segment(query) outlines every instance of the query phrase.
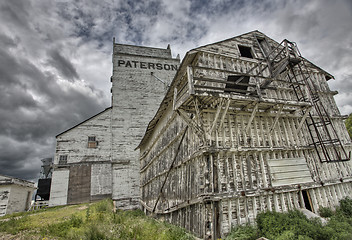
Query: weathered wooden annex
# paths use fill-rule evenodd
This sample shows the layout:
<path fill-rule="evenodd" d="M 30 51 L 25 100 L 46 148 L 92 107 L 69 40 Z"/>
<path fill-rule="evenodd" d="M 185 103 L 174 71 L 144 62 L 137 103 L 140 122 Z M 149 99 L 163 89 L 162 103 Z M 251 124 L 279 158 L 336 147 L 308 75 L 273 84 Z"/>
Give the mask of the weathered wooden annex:
<path fill-rule="evenodd" d="M 295 43 L 285 40 L 279 43 L 259 32 L 255 31 L 226 40 L 194 49 L 187 53 L 157 113 L 150 123 L 140 144 L 141 203 L 145 212 L 155 214 L 159 217 L 190 230 L 198 236 L 207 239 L 215 239 L 225 236 L 233 226 L 246 223 L 253 223 L 258 212 L 267 210 L 284 211 L 295 208 L 305 208 L 316 213 L 319 207 L 335 207 L 340 199 L 346 196 L 352 197 L 352 167 L 350 159 L 351 142 L 333 97 L 337 93 L 330 90 L 326 81 L 334 77 L 302 57 Z"/>
<path fill-rule="evenodd" d="M 31 204 L 32 195 L 36 188 L 34 183 L 29 181 L 24 180 L 0 174 L 0 217 L 11 213 L 27 211 L 30 208 Z"/>

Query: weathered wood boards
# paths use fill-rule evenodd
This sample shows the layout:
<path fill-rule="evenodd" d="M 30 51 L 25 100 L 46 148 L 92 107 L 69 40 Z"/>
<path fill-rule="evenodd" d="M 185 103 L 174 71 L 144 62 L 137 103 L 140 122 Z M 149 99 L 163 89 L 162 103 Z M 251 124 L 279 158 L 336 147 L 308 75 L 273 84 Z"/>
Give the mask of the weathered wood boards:
<path fill-rule="evenodd" d="M 256 31 L 238 37 L 192 50 L 186 55 L 161 107 L 140 146 L 141 180 L 141 203 L 146 212 L 154 214 L 186 228 L 205 239 L 214 239 L 225 236 L 231 228 L 239 224 L 252 223 L 259 212 L 267 210 L 284 211 L 295 208 L 306 208 L 316 213 L 320 206 L 334 207 L 342 197 L 352 196 L 352 170 L 351 161 L 324 163 L 320 161 L 314 148 L 305 123 L 308 113 L 319 118 L 310 101 L 297 97 L 293 88 L 299 85 L 305 92 L 307 86 L 301 82 L 292 83 L 284 71 L 290 64 L 284 65 L 273 75 L 267 64 L 270 59 L 263 55 L 263 47 L 268 51 L 279 44 Z M 329 116 L 345 149 L 351 150 L 351 142 L 333 98 L 334 93 L 330 91 L 326 81 L 327 73 L 307 61 L 309 75 L 319 92 L 321 101 L 327 106 Z M 253 58 L 242 57 L 238 45 L 247 46 Z M 228 84 L 228 76 L 246 76 L 236 78 L 238 82 Z M 181 144 L 182 130 L 189 127 Z M 264 40 L 266 45 L 260 48 L 256 43 Z M 334 152 L 333 146 L 327 146 L 328 151 Z"/>

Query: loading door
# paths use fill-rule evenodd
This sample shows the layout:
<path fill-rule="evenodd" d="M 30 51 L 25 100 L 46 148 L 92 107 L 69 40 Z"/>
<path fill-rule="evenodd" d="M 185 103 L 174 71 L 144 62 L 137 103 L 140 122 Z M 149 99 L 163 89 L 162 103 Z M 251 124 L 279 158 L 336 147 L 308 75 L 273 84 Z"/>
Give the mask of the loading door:
<path fill-rule="evenodd" d="M 70 204 L 75 204 L 79 203 L 88 202 L 90 201 L 91 183 L 91 166 L 89 165 L 75 165 L 70 167 L 69 179 L 68 194 L 67 203 Z"/>

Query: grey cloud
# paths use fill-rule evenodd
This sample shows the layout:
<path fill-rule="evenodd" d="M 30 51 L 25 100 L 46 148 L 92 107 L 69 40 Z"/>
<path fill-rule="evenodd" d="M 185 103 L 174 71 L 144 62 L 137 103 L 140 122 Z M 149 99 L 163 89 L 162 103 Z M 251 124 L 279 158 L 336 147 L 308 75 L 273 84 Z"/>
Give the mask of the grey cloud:
<path fill-rule="evenodd" d="M 2 33 L 0 33 L 0 44 L 1 48 L 9 48 L 16 47 L 17 45 L 16 40 Z"/>
<path fill-rule="evenodd" d="M 65 78 L 71 81 L 74 81 L 75 79 L 79 79 L 79 76 L 75 68 L 71 62 L 66 58 L 60 54 L 57 50 L 50 50 L 49 49 L 48 54 L 50 58 L 48 61 L 51 65 L 55 67 Z"/>
<path fill-rule="evenodd" d="M 13 1 L 0 4 L 0 119 L 0 173 L 21 178 L 32 180 L 38 176 L 40 169 L 40 159 L 54 154 L 55 144 L 55 135 L 97 113 L 106 107 L 105 97 L 101 90 L 84 79 L 80 79 L 80 75 L 71 60 L 80 47 L 82 43 L 70 37 L 72 28 L 68 22 L 61 21 L 55 13 L 55 7 L 46 3 L 24 1 L 26 2 Z M 66 38 L 54 38 L 58 32 L 66 34 Z"/>
<path fill-rule="evenodd" d="M 28 20 L 29 14 L 27 9 L 31 9 L 30 5 L 31 5 L 30 1 L 23 0 L 20 0 L 16 1 L 10 1 L 12 2 L 7 1 L 3 1 L 0 5 L 0 10 L 3 16 L 2 18 L 6 21 L 7 24 L 15 25 L 16 27 L 23 28 L 28 28 L 29 24 Z"/>

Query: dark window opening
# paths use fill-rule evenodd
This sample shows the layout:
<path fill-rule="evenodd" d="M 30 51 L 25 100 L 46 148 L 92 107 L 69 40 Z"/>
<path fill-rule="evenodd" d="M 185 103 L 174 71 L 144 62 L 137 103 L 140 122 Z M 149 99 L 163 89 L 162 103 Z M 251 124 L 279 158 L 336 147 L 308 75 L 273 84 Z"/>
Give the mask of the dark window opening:
<path fill-rule="evenodd" d="M 312 208 L 310 200 L 309 194 L 306 190 L 302 190 L 302 194 L 304 202 L 304 205 L 307 210 L 312 211 Z"/>
<path fill-rule="evenodd" d="M 264 40 L 264 38 L 262 37 L 257 37 L 258 42 L 261 44 Z"/>
<path fill-rule="evenodd" d="M 228 76 L 228 77 L 224 92 L 232 92 L 232 91 L 236 92 L 236 90 L 240 90 L 237 92 L 243 92 L 247 91 L 249 82 L 249 76 Z M 234 83 L 240 79 L 241 77 L 241 79 L 238 83 Z"/>
<path fill-rule="evenodd" d="M 67 155 L 60 155 L 59 158 L 59 163 L 60 165 L 65 164 L 67 164 Z"/>
<path fill-rule="evenodd" d="M 95 136 L 89 136 L 88 139 L 88 141 L 96 141 L 96 140 Z"/>
<path fill-rule="evenodd" d="M 253 58 L 252 51 L 251 53 L 251 49 L 250 47 L 242 46 L 239 45 L 238 48 L 239 48 L 240 54 L 242 57 Z"/>

